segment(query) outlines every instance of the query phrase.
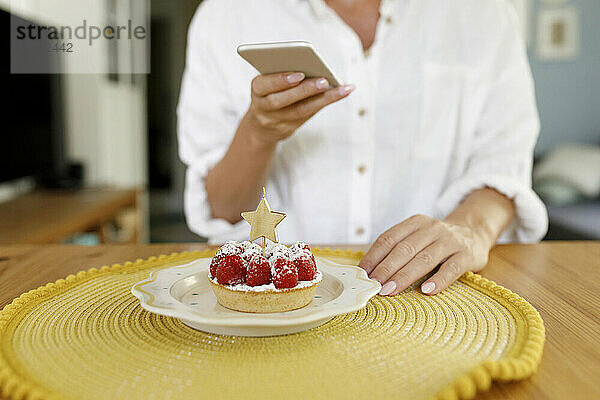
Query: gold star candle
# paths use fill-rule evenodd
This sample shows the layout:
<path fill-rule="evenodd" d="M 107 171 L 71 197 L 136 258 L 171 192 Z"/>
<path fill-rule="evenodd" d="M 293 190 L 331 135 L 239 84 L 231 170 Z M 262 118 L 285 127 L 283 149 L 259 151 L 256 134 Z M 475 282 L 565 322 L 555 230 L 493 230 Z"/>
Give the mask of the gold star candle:
<path fill-rule="evenodd" d="M 251 228 L 250 231 L 249 241 L 253 241 L 259 238 L 263 238 L 263 251 L 264 253 L 265 242 L 265 238 L 275 243 L 279 242 L 276 227 L 286 216 L 286 214 L 279 212 L 271 211 L 270 207 L 266 199 L 266 191 L 263 186 L 263 195 L 255 211 L 242 212 L 241 214 L 242 218 L 248 222 Z"/>

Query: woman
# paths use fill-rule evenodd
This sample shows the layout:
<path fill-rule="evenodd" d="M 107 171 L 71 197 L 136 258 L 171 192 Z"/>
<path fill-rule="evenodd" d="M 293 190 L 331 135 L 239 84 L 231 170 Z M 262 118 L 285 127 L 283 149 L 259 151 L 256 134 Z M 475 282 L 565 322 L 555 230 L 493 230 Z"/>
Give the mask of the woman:
<path fill-rule="evenodd" d="M 266 186 L 272 208 L 289 214 L 278 230 L 284 241 L 304 240 L 311 243 L 374 243 L 359 265 L 383 285 L 381 295 L 395 295 L 439 266 L 438 270 L 421 284 L 422 293 L 437 294 L 466 271 L 478 271 L 486 265 L 489 251 L 499 238 L 508 241 L 539 241 L 547 227 L 546 209 L 530 187 L 532 154 L 539 128 L 531 75 L 513 11 L 505 0 L 380 0 L 263 0 L 259 1 L 204 0 L 190 27 L 187 64 L 178 112 L 181 159 L 187 164 L 185 207 L 189 228 L 215 242 L 244 239 L 248 229 L 239 212 L 255 208 L 262 185 Z M 311 41 L 332 68 L 348 85 L 331 89 L 323 79 L 307 79 L 298 72 L 260 76 L 235 53 L 237 44 L 293 39 Z"/>

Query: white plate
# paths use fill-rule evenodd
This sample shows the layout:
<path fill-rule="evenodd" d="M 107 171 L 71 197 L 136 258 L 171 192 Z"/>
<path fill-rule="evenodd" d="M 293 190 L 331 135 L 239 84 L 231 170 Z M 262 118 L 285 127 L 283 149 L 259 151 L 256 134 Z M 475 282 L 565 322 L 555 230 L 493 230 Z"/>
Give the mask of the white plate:
<path fill-rule="evenodd" d="M 143 308 L 154 313 L 177 318 L 190 327 L 210 333 L 239 336 L 270 336 L 294 333 L 317 327 L 338 315 L 359 310 L 365 306 L 369 299 L 379 292 L 381 285 L 377 282 L 369 279 L 365 271 L 355 266 L 341 265 L 323 258 L 316 258 L 318 268 L 323 273 L 323 279 L 317 287 L 313 301 L 303 308 L 287 312 L 258 314 L 233 311 L 218 304 L 207 278 L 211 259 L 203 258 L 184 265 L 153 271 L 148 278 L 134 285 L 130 292 L 139 299 Z"/>

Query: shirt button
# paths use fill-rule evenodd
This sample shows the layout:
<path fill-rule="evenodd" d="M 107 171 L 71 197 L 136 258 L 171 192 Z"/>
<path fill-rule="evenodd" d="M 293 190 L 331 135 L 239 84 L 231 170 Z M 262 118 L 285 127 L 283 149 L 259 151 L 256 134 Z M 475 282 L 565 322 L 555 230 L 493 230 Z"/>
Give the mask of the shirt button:
<path fill-rule="evenodd" d="M 389 24 L 390 24 L 394 21 L 393 20 L 391 16 L 389 16 L 385 18 L 385 22 Z"/>
<path fill-rule="evenodd" d="M 362 117 L 366 114 L 366 109 L 364 108 L 362 108 L 358 110 L 358 114 L 361 118 Z"/>
<path fill-rule="evenodd" d="M 363 235 L 364 233 L 364 228 L 360 227 L 356 229 L 356 234 L 359 235 Z"/>
<path fill-rule="evenodd" d="M 358 171 L 360 174 L 364 174 L 366 171 L 366 167 L 365 165 L 361 165 L 358 167 Z"/>
<path fill-rule="evenodd" d="M 368 49 L 364 51 L 364 58 L 368 58 L 370 57 L 372 53 L 371 54 L 371 49 Z"/>

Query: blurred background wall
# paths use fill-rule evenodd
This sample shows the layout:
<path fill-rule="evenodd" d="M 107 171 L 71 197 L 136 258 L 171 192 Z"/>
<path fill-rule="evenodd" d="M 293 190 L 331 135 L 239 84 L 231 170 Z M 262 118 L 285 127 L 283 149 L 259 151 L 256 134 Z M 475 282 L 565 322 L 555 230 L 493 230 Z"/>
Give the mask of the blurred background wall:
<path fill-rule="evenodd" d="M 532 2 L 530 35 L 535 36 L 536 16 L 545 9 L 554 9 L 567 6 L 574 9 L 579 15 L 580 48 L 577 55 L 571 60 L 542 60 L 536 54 L 535 37 L 530 44 L 529 58 L 536 85 L 536 92 L 541 122 L 541 133 L 536 150 L 536 155 L 542 155 L 562 143 L 577 142 L 600 145 L 600 0 L 571 0 L 553 6 L 540 0 Z"/>

